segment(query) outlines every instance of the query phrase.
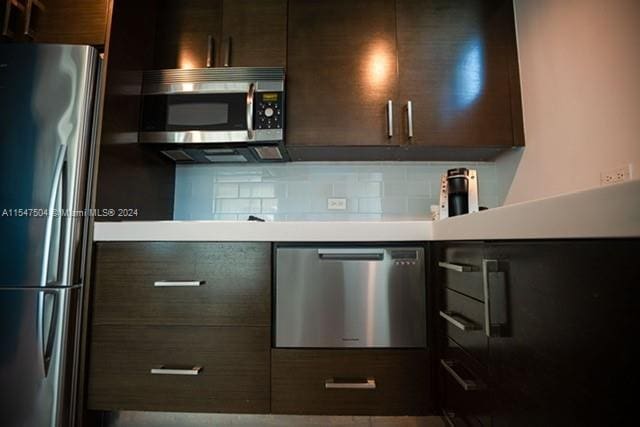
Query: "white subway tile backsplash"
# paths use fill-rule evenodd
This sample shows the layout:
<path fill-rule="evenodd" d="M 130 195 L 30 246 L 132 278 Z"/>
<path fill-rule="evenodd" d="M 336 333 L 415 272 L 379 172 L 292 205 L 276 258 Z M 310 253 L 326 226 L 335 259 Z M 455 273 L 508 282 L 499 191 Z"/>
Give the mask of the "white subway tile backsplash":
<path fill-rule="evenodd" d="M 218 165 L 178 165 L 176 171 L 174 217 L 178 220 L 246 220 L 249 214 L 269 220 L 334 220 L 425 219 L 430 217 L 430 205 L 438 204 L 440 175 L 448 169 L 455 167 L 478 168 L 480 187 L 480 205 L 495 207 L 500 199 L 494 163 L 414 162 L 388 162 L 384 163 L 364 162 L 314 163 L 288 163 L 273 165 L 222 166 Z M 327 210 L 327 199 L 331 197 L 346 198 L 347 210 Z"/>
<path fill-rule="evenodd" d="M 261 211 L 261 199 L 216 199 L 215 206 L 215 213 L 252 213 Z"/>
<path fill-rule="evenodd" d="M 214 184 L 214 190 L 216 198 L 239 198 L 239 184 L 234 183 L 230 184 L 218 183 L 220 184 Z"/>
<path fill-rule="evenodd" d="M 358 212 L 365 213 L 382 213 L 382 198 L 360 198 L 358 201 Z"/>

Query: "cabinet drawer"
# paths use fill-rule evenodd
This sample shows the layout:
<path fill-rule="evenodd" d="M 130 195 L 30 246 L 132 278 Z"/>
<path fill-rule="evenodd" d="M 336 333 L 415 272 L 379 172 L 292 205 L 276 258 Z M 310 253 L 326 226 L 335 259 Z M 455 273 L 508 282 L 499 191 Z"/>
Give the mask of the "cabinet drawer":
<path fill-rule="evenodd" d="M 440 310 L 440 318 L 443 323 L 448 337 L 452 339 L 479 361 L 485 365 L 488 363 L 488 338 L 483 330 L 484 324 L 484 304 L 476 300 L 449 289 L 444 289 L 444 310 Z"/>
<path fill-rule="evenodd" d="M 448 245 L 439 251 L 438 264 L 438 270 L 439 282 L 448 288 L 472 297 L 480 301 L 484 301 L 483 281 L 482 272 L 483 249 L 481 245 L 469 244 L 465 245 Z"/>
<path fill-rule="evenodd" d="M 456 425 L 470 426 L 481 425 L 490 425 L 482 422 L 490 412 L 490 394 L 487 389 L 487 382 L 488 372 L 486 367 L 480 365 L 472 359 L 453 341 L 448 340 L 448 345 L 444 352 L 444 357 L 438 361 L 437 365 L 443 411 Z"/>
<path fill-rule="evenodd" d="M 274 349 L 272 353 L 272 412 L 284 414 L 355 415 L 415 415 L 424 414 L 429 411 L 428 374 L 428 353 L 423 350 L 308 350 Z"/>
<path fill-rule="evenodd" d="M 107 243 L 97 244 L 95 267 L 94 324 L 120 324 L 157 325 L 162 324 L 212 326 L 270 326 L 271 249 L 269 243 L 201 243 L 167 242 L 137 243 Z"/>
<path fill-rule="evenodd" d="M 265 413 L 269 411 L 269 366 L 270 328 L 196 327 L 168 326 L 100 326 L 93 329 L 90 364 L 88 399 L 88 409 L 105 410 L 116 410 L 216 412 L 242 412 Z"/>

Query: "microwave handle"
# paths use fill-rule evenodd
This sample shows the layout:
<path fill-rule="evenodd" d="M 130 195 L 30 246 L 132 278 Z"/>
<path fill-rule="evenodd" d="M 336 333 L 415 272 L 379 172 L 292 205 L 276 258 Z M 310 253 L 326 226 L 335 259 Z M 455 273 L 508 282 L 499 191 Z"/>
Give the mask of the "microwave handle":
<path fill-rule="evenodd" d="M 254 139 L 254 130 L 253 126 L 254 118 L 254 110 L 253 106 L 254 104 L 255 88 L 255 84 L 251 83 L 248 90 L 247 99 L 247 106 L 246 115 L 247 123 L 248 139 Z"/>

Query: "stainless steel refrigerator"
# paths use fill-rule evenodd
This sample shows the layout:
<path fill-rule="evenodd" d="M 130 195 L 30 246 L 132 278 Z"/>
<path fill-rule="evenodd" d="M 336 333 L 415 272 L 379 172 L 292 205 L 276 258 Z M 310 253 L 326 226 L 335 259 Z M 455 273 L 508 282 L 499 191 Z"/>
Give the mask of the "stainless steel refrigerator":
<path fill-rule="evenodd" d="M 88 244 L 87 240 L 88 220 L 85 210 L 89 205 L 94 148 L 95 118 L 99 65 L 98 51 L 88 46 L 20 44 L 0 44 L 0 422 L 1 426 L 40 427 L 72 425 L 72 413 L 74 409 L 81 299 Z"/>

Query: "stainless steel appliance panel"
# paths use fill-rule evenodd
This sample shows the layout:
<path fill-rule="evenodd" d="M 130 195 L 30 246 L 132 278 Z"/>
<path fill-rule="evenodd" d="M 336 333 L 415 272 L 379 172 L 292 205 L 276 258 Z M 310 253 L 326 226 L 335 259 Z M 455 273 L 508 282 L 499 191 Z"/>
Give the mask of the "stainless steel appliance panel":
<path fill-rule="evenodd" d="M 360 247 L 346 248 L 324 247 L 293 247 L 279 246 L 276 251 L 276 295 L 275 299 L 276 323 L 275 341 L 276 347 L 322 347 L 326 348 L 345 347 L 426 347 L 426 296 L 425 253 L 422 247 Z"/>
<path fill-rule="evenodd" d="M 4 426 L 73 426 L 72 414 L 75 402 L 75 366 L 77 359 L 79 312 L 78 308 L 83 280 L 83 261 L 87 251 L 86 232 L 87 224 L 86 209 L 89 205 L 88 176 L 92 168 L 95 100 L 99 63 L 97 51 L 89 46 L 18 44 L 0 44 L 0 148 L 0 234 L 3 239 L 0 251 L 0 416 Z"/>
<path fill-rule="evenodd" d="M 95 49 L 87 46 L 0 44 L 0 117 L 4 118 L 0 131 L 0 233 L 3 237 L 3 243 L 0 247 L 0 287 L 13 286 L 70 286 L 79 279 L 72 274 L 77 267 L 74 263 L 81 241 L 82 217 L 48 215 L 51 209 L 80 212 L 86 205 L 86 173 L 88 166 L 97 57 Z"/>
<path fill-rule="evenodd" d="M 0 289 L 0 362 L 0 415 L 4 426 L 36 427 L 70 426 L 71 402 L 65 401 L 64 396 L 75 378 L 68 359 L 64 356 L 76 343 L 75 323 L 78 313 L 81 289 L 78 287 L 54 289 Z"/>

